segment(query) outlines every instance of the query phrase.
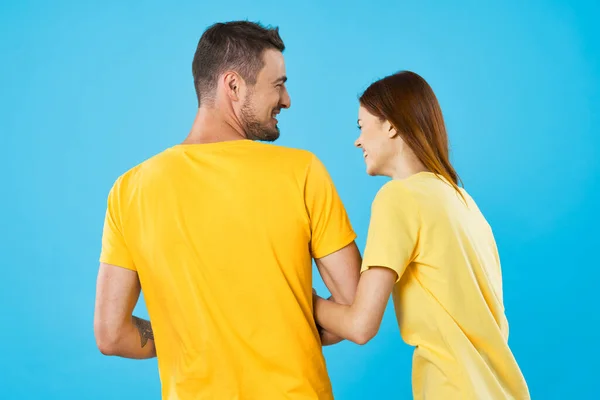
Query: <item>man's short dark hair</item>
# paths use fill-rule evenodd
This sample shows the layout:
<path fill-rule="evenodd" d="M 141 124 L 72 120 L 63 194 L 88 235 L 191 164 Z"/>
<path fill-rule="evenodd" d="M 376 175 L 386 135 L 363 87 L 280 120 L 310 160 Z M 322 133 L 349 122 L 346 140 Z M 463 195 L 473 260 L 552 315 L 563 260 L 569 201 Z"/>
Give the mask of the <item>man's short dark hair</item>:
<path fill-rule="evenodd" d="M 255 84 L 258 73 L 264 67 L 263 56 L 264 50 L 273 49 L 283 52 L 285 48 L 277 27 L 273 28 L 265 27 L 261 24 L 247 21 L 233 21 L 225 23 L 217 23 L 211 26 L 205 31 L 200 39 L 193 59 L 192 68 L 195 88 L 198 100 L 198 107 L 203 102 L 211 100 L 217 87 L 218 76 L 228 70 L 234 70 L 250 85 Z"/>

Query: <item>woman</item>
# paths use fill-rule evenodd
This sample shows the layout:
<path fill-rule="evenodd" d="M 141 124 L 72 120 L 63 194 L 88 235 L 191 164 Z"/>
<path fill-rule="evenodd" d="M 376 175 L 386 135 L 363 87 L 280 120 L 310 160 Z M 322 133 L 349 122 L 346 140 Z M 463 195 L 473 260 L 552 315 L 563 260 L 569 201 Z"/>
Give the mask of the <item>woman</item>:
<path fill-rule="evenodd" d="M 468 193 L 458 186 L 459 179 L 449 160 L 447 136 L 441 110 L 433 91 L 423 78 L 412 72 L 401 72 L 373 83 L 360 98 L 359 119 L 360 136 L 354 145 L 362 149 L 368 174 L 388 176 L 393 179 L 380 189 L 372 203 L 371 218 L 360 280 L 353 305 L 345 306 L 315 296 L 315 310 L 317 322 L 325 331 L 362 345 L 376 335 L 389 297 L 393 295 L 397 318 L 403 339 L 415 348 L 412 379 L 414 399 L 458 399 L 530 399 L 527 385 L 507 343 L 508 325 L 504 312 L 500 263 L 492 230 Z"/>

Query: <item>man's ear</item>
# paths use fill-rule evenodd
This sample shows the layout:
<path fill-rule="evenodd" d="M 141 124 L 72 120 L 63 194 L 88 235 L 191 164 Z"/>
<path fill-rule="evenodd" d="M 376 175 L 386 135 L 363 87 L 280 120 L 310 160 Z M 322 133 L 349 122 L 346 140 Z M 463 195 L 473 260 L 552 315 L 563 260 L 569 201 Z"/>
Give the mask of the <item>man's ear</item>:
<path fill-rule="evenodd" d="M 227 95 L 232 101 L 239 101 L 241 97 L 240 93 L 242 88 L 243 82 L 241 78 L 237 73 L 233 72 L 228 72 L 224 74 L 223 79 L 224 84 Z"/>

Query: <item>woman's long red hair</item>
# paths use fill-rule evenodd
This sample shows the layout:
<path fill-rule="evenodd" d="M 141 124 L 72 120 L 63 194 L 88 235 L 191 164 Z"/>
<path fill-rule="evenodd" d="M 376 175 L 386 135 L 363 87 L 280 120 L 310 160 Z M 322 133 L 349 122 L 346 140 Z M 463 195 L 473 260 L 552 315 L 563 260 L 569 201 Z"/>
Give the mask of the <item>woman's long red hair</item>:
<path fill-rule="evenodd" d="M 463 198 L 458 186 L 460 179 L 449 159 L 449 144 L 442 112 L 435 94 L 427 82 L 418 74 L 408 71 L 403 71 L 384 78 L 375 82 L 368 87 L 359 99 L 361 105 L 383 121 L 387 120 L 399 133 L 418 158 L 429 171 L 445 178 Z"/>

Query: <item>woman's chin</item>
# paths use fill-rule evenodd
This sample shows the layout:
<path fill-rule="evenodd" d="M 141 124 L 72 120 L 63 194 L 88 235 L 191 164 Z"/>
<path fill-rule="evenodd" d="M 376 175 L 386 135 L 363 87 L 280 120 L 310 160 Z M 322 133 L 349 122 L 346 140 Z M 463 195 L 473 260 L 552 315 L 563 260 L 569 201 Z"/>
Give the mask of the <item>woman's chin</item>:
<path fill-rule="evenodd" d="M 367 163 L 366 168 L 366 173 L 370 176 L 377 176 L 377 173 L 375 169 L 369 165 Z"/>
<path fill-rule="evenodd" d="M 387 176 L 382 169 L 377 167 L 378 166 L 370 165 L 367 163 L 366 167 L 366 171 L 368 175 L 373 177 L 382 176 Z"/>

